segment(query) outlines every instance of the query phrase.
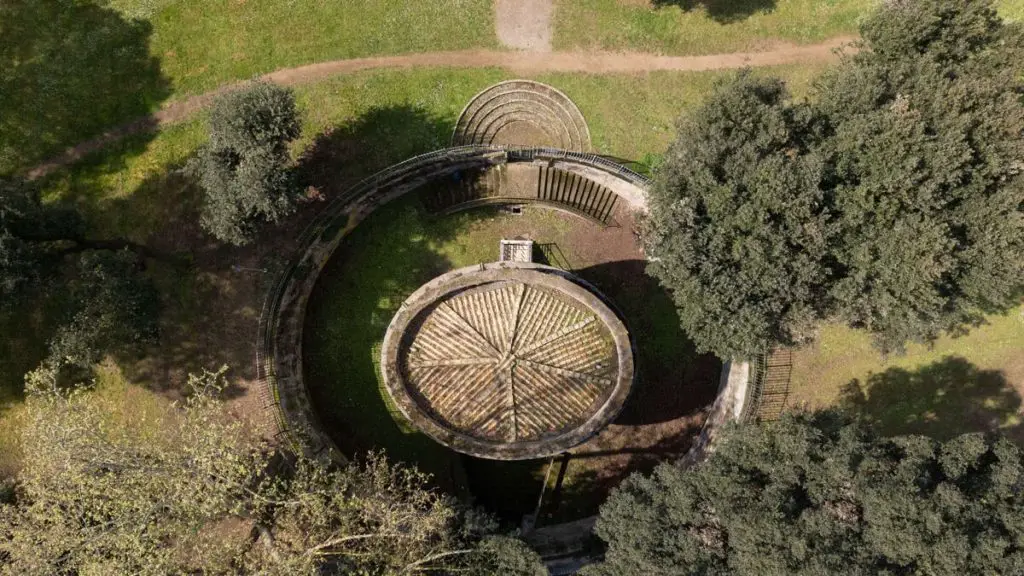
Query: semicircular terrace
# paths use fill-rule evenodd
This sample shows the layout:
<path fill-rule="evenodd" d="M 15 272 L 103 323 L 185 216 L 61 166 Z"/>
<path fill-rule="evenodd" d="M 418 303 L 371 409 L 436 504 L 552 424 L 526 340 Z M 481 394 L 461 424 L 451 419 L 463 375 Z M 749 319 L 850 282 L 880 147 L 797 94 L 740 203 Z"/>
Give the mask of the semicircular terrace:
<path fill-rule="evenodd" d="M 568 96 L 554 87 L 531 80 L 509 80 L 493 85 L 474 96 L 460 114 L 453 132 L 452 145 L 480 144 L 493 145 L 546 146 L 580 152 L 588 152 L 591 146 L 590 132 L 582 112 Z"/>

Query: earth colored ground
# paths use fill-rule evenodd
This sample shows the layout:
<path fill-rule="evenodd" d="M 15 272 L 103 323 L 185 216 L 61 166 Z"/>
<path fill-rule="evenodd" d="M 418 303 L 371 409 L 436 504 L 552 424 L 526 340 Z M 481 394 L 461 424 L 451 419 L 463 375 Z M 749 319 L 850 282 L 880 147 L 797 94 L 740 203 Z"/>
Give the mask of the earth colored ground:
<path fill-rule="evenodd" d="M 413 461 L 434 474 L 442 485 L 459 490 L 467 484 L 487 506 L 516 521 L 535 504 L 546 462 L 501 463 L 458 456 L 411 428 L 390 405 L 379 374 L 379 346 L 395 309 L 422 283 L 450 269 L 496 260 L 499 239 L 522 236 L 537 241 L 537 256 L 559 267 L 572 269 L 618 304 L 637 343 L 638 384 L 617 421 L 571 453 L 561 474 L 561 488 L 552 492 L 549 509 L 558 519 L 593 513 L 608 491 L 630 471 L 651 466 L 656 459 L 684 452 L 703 420 L 702 408 L 714 397 L 721 365 L 714 357 L 696 355 L 678 327 L 674 310 L 666 295 L 645 273 L 629 213 L 621 208 L 616 215 L 616 225 L 605 228 L 563 213 L 534 208 L 521 217 L 487 209 L 435 219 L 426 214 L 414 197 L 382 209 L 360 225 L 324 270 L 308 309 L 303 352 L 307 383 L 322 414 L 322 421 L 343 448 L 353 452 L 380 446 L 399 459 Z M 549 478 L 553 489 L 560 476 Z"/>
<path fill-rule="evenodd" d="M 552 0 L 495 0 L 495 25 L 497 36 L 503 46 L 514 49 L 541 52 L 549 52 L 551 48 L 551 21 L 554 7 Z"/>

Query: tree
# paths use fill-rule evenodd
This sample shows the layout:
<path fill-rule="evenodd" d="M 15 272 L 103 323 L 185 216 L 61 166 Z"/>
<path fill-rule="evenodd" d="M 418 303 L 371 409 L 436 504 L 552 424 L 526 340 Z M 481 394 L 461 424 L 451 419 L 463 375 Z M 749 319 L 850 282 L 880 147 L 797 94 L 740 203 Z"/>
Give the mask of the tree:
<path fill-rule="evenodd" d="M 458 506 L 451 498 L 427 489 L 422 473 L 387 461 L 382 455 L 369 455 L 363 463 L 333 468 L 319 461 L 286 458 L 248 439 L 240 422 L 225 420 L 218 394 L 224 385 L 223 371 L 190 377 L 192 393 L 184 403 L 154 423 L 112 421 L 102 403 L 85 389 L 61 390 L 53 370 L 45 366 L 29 375 L 26 423 L 22 437 L 25 457 L 13 503 L 0 503 L 0 565 L 17 574 L 142 574 L 196 573 L 211 574 L 437 574 L 456 569 L 474 574 L 497 562 L 519 562 L 520 570 L 502 573 L 534 576 L 540 564 L 536 554 L 505 538 L 489 535 L 494 523 Z"/>
<path fill-rule="evenodd" d="M 862 51 L 848 57 L 822 78 L 816 96 L 832 132 L 822 151 L 835 170 L 828 194 L 833 199 L 838 233 L 834 253 L 840 276 L 830 292 L 838 306 L 837 311 L 850 324 L 870 330 L 883 350 L 899 350 L 906 341 L 930 341 L 943 331 L 959 331 L 980 320 L 981 313 L 1005 311 L 1017 304 L 1024 279 L 1024 102 L 1020 96 L 1024 66 L 1024 37 L 1019 26 L 1002 24 L 989 0 L 911 0 L 887 3 L 862 25 Z"/>
<path fill-rule="evenodd" d="M 778 344 L 791 345 L 807 338 L 818 321 L 835 318 L 871 332 L 882 351 L 900 351 L 907 341 L 929 342 L 943 332 L 960 333 L 983 320 L 983 314 L 1004 312 L 1019 303 L 1024 283 L 1024 161 L 1024 27 L 1004 24 L 987 0 L 892 0 L 863 23 L 861 51 L 847 56 L 818 82 L 811 105 L 788 103 L 779 82 L 743 77 L 722 88 L 693 117 L 682 122 L 678 136 L 656 176 L 651 196 L 647 249 L 655 261 L 650 270 L 673 293 L 684 328 L 699 347 L 725 357 L 759 354 Z"/>
<path fill-rule="evenodd" d="M 664 463 L 649 477 L 635 475 L 614 491 L 601 510 L 596 533 L 609 544 L 605 562 L 589 569 L 587 575 L 719 574 L 763 576 L 813 574 L 1024 574 L 1024 453 L 1008 440 L 969 434 L 941 443 L 919 436 L 882 439 L 863 424 L 852 423 L 834 413 L 791 415 L 769 425 L 745 425 L 730 429 L 709 459 L 688 470 Z"/>
<path fill-rule="evenodd" d="M 219 239 L 239 246 L 250 241 L 259 222 L 276 222 L 293 211 L 297 190 L 289 168 L 290 160 L 288 144 L 300 135 L 300 123 L 291 90 L 268 83 L 254 82 L 247 88 L 227 94 L 214 103 L 209 120 L 210 142 L 188 164 L 187 169 L 198 181 L 206 195 L 201 221 L 202 227 Z"/>
<path fill-rule="evenodd" d="M 79 257 L 77 277 L 71 283 L 70 300 L 73 311 L 51 339 L 48 362 L 54 367 L 67 366 L 88 369 L 102 359 L 103 355 L 119 348 L 142 345 L 154 341 L 157 335 L 158 301 L 156 292 L 150 281 L 143 275 L 137 256 L 127 250 L 117 251 L 87 251 Z"/>
<path fill-rule="evenodd" d="M 821 122 L 810 106 L 790 104 L 782 81 L 743 74 L 719 86 L 709 100 L 692 116 L 681 121 L 677 137 L 656 174 L 645 232 L 647 250 L 652 262 L 648 269 L 674 295 L 682 326 L 701 351 L 714 351 L 724 357 L 746 357 L 767 351 L 773 343 L 793 344 L 805 340 L 827 305 L 827 289 L 831 274 L 827 253 L 831 232 L 825 200 L 821 188 L 825 165 L 811 149 L 819 136 Z"/>

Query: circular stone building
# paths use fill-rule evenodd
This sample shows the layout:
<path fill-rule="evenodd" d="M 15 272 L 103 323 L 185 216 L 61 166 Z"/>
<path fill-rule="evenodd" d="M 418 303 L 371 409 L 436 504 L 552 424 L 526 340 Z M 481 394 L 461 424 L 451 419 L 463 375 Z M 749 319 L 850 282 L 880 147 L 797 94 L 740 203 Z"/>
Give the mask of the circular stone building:
<path fill-rule="evenodd" d="M 510 460 L 538 458 L 560 453 L 588 439 L 616 417 L 629 393 L 634 375 L 632 343 L 625 325 L 593 289 L 565 271 L 530 263 L 501 262 L 457 270 L 440 276 L 418 289 L 403 305 L 390 324 L 381 350 L 381 366 L 387 390 L 402 413 L 417 427 L 437 441 L 457 451 L 484 458 Z"/>

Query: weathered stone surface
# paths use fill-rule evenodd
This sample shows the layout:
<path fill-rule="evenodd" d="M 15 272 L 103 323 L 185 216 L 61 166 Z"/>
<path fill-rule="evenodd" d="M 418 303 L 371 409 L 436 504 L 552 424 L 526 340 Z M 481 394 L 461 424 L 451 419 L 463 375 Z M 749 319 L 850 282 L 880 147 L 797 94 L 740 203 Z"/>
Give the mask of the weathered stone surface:
<path fill-rule="evenodd" d="M 633 383 L 633 347 L 624 324 L 600 298 L 564 272 L 536 264 L 504 262 L 450 272 L 421 287 L 403 305 L 389 327 L 382 350 L 382 368 L 388 389 L 403 414 L 430 436 L 456 450 L 483 457 L 502 459 L 535 458 L 558 453 L 583 441 L 609 423 L 619 413 Z"/>

